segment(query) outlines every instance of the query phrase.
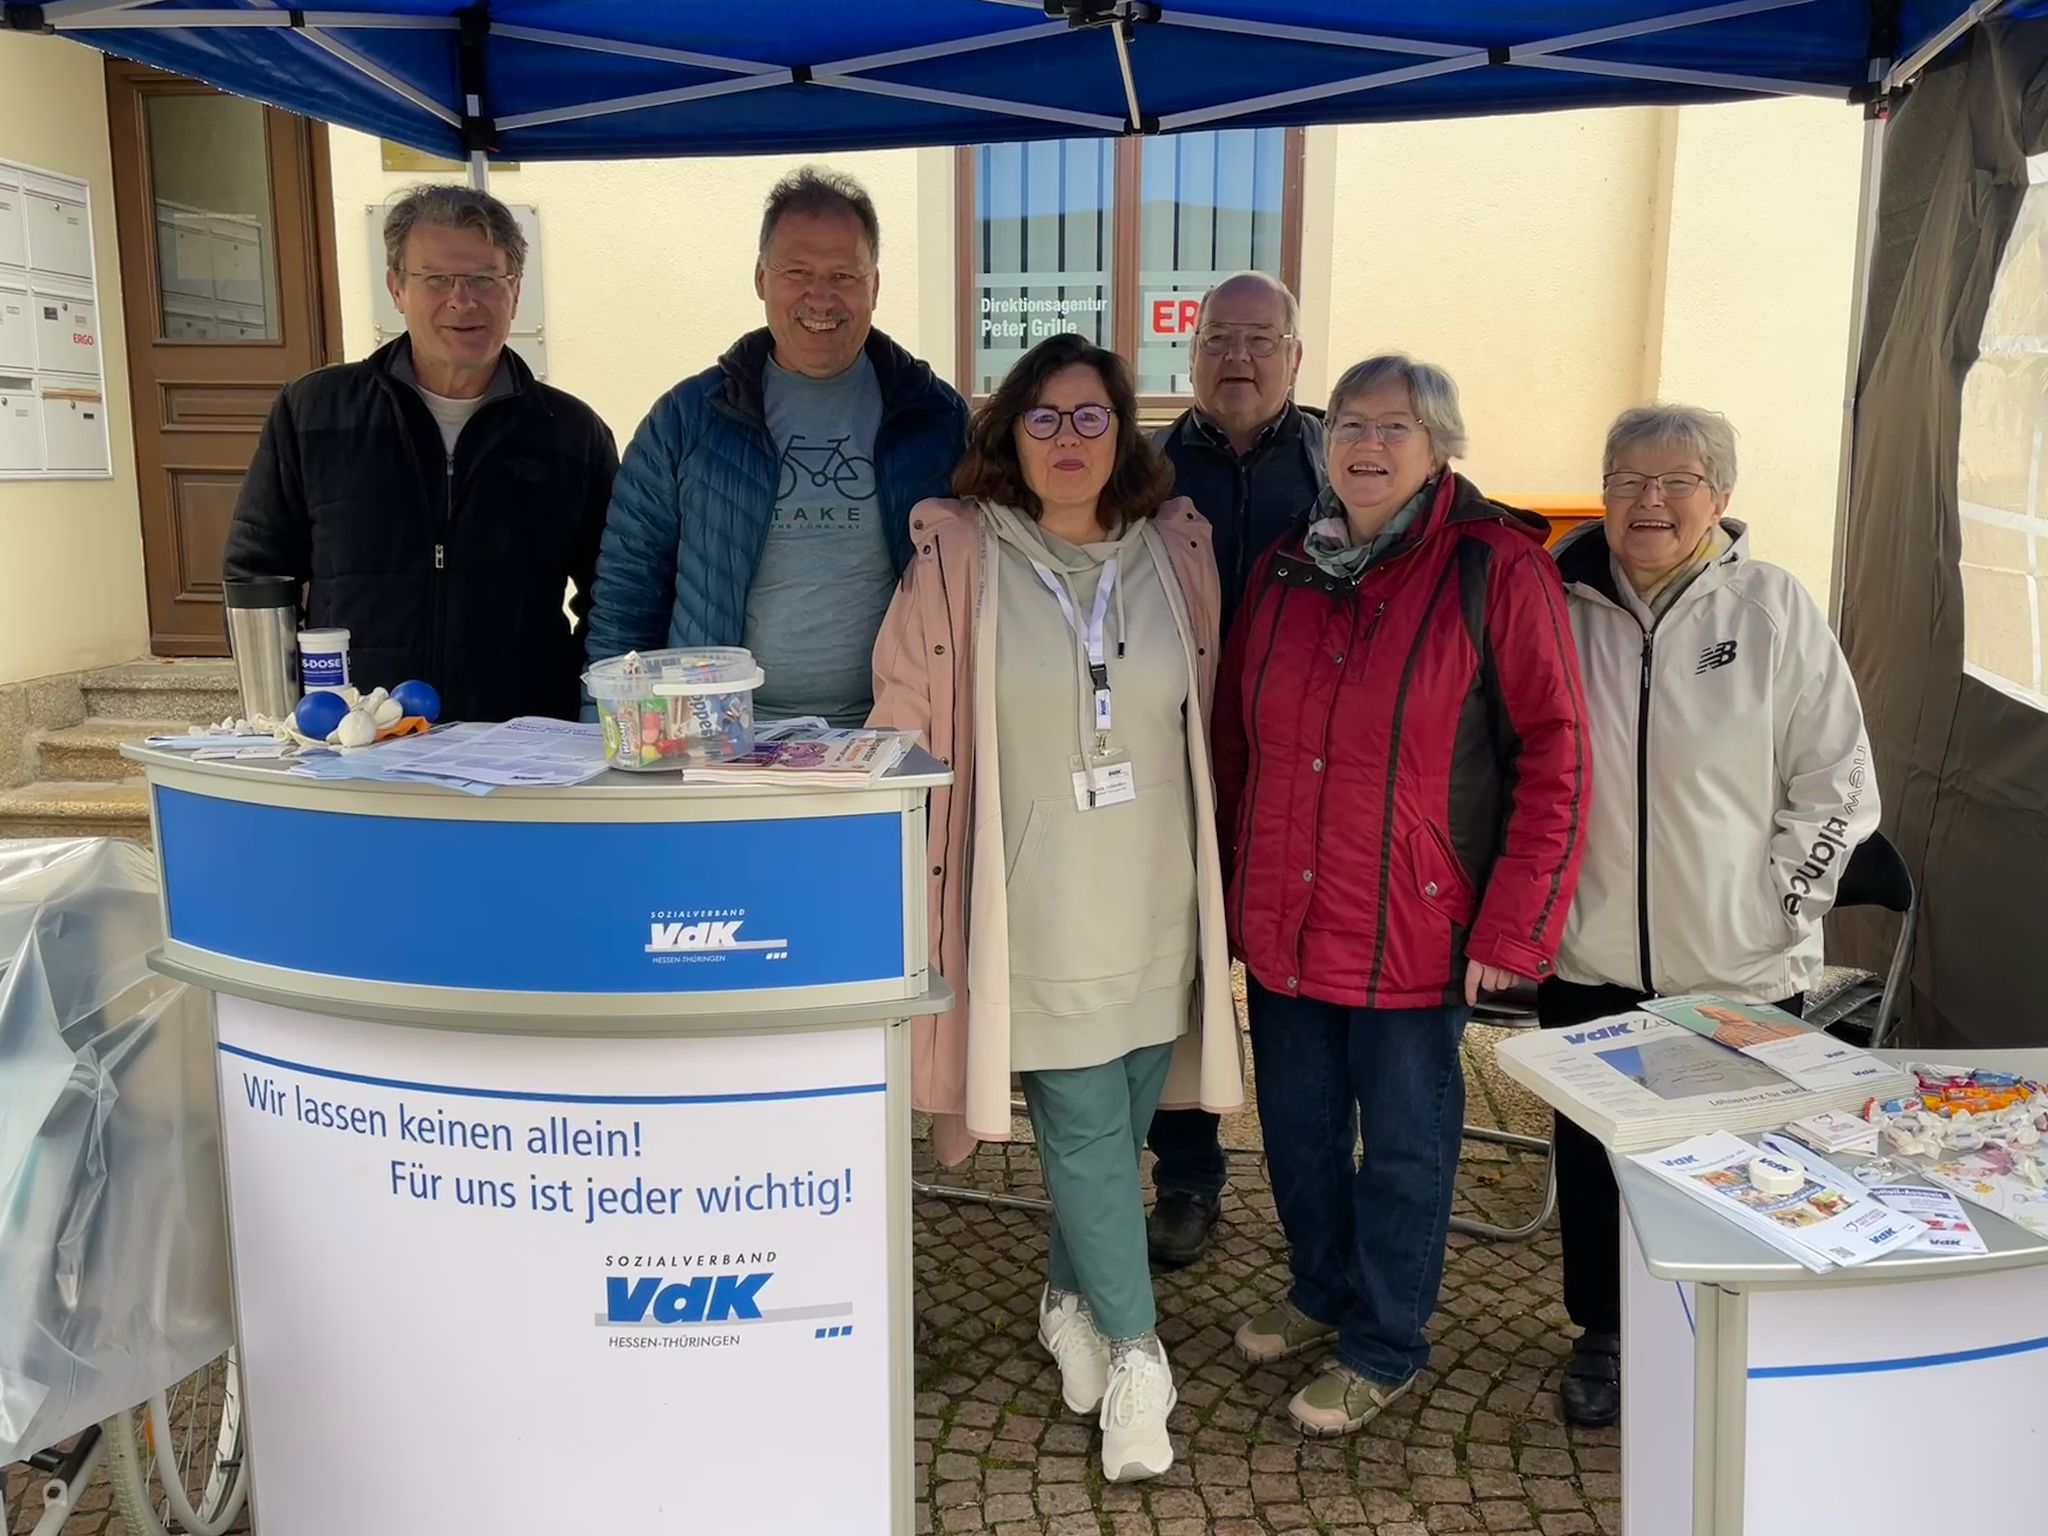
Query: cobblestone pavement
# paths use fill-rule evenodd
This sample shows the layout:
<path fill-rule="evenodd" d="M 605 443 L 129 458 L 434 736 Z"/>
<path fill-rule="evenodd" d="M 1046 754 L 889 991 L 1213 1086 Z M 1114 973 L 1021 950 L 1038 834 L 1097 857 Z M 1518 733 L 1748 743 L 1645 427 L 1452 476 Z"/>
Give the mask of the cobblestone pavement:
<path fill-rule="evenodd" d="M 1432 1536 L 1460 1532 L 1569 1536 L 1619 1532 L 1619 1453 L 1616 1432 L 1568 1430 L 1559 1420 L 1555 1390 L 1568 1339 L 1559 1296 L 1555 1227 L 1528 1244 L 1495 1244 L 1452 1236 L 1430 1368 L 1388 1415 L 1351 1440 L 1303 1440 L 1284 1412 L 1285 1399 L 1314 1372 L 1313 1358 L 1255 1368 L 1229 1347 L 1235 1323 L 1283 1293 L 1287 1259 L 1249 1116 L 1226 1122 L 1232 1174 L 1223 1219 L 1207 1256 L 1190 1270 L 1158 1277 L 1162 1329 L 1182 1398 L 1170 1423 L 1178 1460 L 1164 1479 L 1128 1487 L 1102 1483 L 1095 1426 L 1059 1404 L 1056 1371 L 1035 1339 L 1035 1309 L 1047 1242 L 1041 1216 L 929 1198 L 917 1201 L 915 1273 L 919 1322 L 916 1413 L 919 1533 L 1057 1536 L 1245 1536 L 1306 1531 L 1332 1536 Z M 1541 1158 L 1468 1142 L 1457 1210 L 1517 1224 L 1541 1201 Z M 1484 1031 L 1474 1031 L 1469 1120 L 1537 1130 L 1543 1116 L 1492 1072 Z M 988 1148 L 948 1180 L 1042 1196 L 1036 1159 L 1028 1144 Z M 63 1536 L 94 1536 L 123 1529 L 99 1480 Z"/>
<path fill-rule="evenodd" d="M 1236 1323 L 1284 1293 L 1288 1263 L 1258 1155 L 1234 1149 L 1223 1217 L 1206 1258 L 1187 1271 L 1157 1276 L 1163 1336 L 1182 1399 L 1170 1421 L 1178 1462 L 1165 1478 L 1141 1485 L 1104 1485 L 1099 1472 L 1097 1430 L 1059 1403 L 1057 1372 L 1035 1338 L 1035 1308 L 1047 1244 L 1041 1216 L 928 1198 L 918 1201 L 916 1276 L 920 1312 L 917 1417 L 921 1533 L 993 1532 L 995 1536 L 1254 1536 L 1272 1532 L 1391 1536 L 1476 1532 L 1563 1536 L 1620 1531 L 1618 1435 L 1563 1426 L 1555 1390 L 1570 1338 L 1561 1306 L 1555 1226 L 1527 1244 L 1495 1244 L 1452 1235 L 1431 1361 L 1416 1390 L 1352 1440 L 1304 1440 L 1285 1413 L 1285 1400 L 1315 1372 L 1311 1356 L 1264 1368 L 1241 1361 L 1229 1344 Z M 1468 1142 L 1456 1210 L 1514 1226 L 1533 1214 L 1541 1199 L 1541 1157 Z M 1542 1115 L 1492 1073 L 1480 1035 L 1468 1120 L 1537 1130 Z M 989 1147 L 948 1181 L 1042 1195 L 1035 1156 L 1028 1146 Z"/>

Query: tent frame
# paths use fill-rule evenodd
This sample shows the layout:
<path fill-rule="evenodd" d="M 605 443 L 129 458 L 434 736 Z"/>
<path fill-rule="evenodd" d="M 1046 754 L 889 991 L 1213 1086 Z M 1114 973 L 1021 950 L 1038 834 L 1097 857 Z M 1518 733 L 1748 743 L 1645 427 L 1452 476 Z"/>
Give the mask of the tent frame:
<path fill-rule="evenodd" d="M 1909 54 L 1896 58 L 1897 35 L 1872 35 L 1867 84 L 1845 93 L 1838 85 L 1685 69 L 1590 57 L 1584 50 L 1747 16 L 1798 9 L 1819 0 L 1732 0 L 1530 42 L 1478 46 L 1352 30 L 1263 23 L 1176 10 L 1160 0 L 980 0 L 984 4 L 1031 12 L 1036 19 L 996 33 L 806 65 L 792 66 L 494 21 L 480 9 L 440 16 L 341 11 L 307 14 L 272 0 L 247 0 L 243 7 L 177 9 L 164 0 L 51 0 L 45 4 L 5 4 L 0 19 L 8 28 L 78 35 L 104 31 L 286 29 L 396 99 L 455 129 L 467 155 L 470 184 L 483 188 L 500 136 L 523 129 L 800 84 L 958 108 L 1103 135 L 1173 133 L 1482 67 L 1510 66 L 1768 96 L 1814 96 L 1863 102 L 1867 118 L 1861 159 L 1849 334 L 1844 376 L 1829 616 L 1841 623 L 1857 395 L 1886 119 L 1894 99 L 1929 62 L 2003 4 L 2003 0 L 1975 0 Z M 1145 113 L 1133 53 L 1141 30 L 1154 25 L 1408 57 L 1416 62 L 1157 117 Z M 1068 31 L 1100 30 L 1111 44 L 1122 89 L 1124 115 L 1036 105 L 876 78 L 892 68 L 1037 41 Z M 663 63 L 725 77 L 621 97 L 580 102 L 492 119 L 485 116 L 485 42 L 492 37 Z M 334 33 L 393 30 L 458 32 L 459 109 L 373 61 Z"/>
<path fill-rule="evenodd" d="M 982 0 L 1038 13 L 1041 20 L 997 33 L 875 55 L 788 66 L 493 22 L 485 12 L 430 16 L 345 12 L 307 14 L 267 0 L 251 0 L 253 9 L 160 9 L 160 0 L 54 0 L 42 6 L 9 6 L 8 24 L 66 34 L 140 29 L 183 31 L 271 28 L 293 31 L 398 99 L 460 130 L 470 156 L 489 152 L 498 136 L 518 129 L 701 100 L 795 83 L 968 109 L 1102 134 L 1169 133 L 1454 72 L 1498 65 L 1629 79 L 1751 94 L 1844 97 L 1840 86 L 1589 58 L 1581 50 L 1748 15 L 1798 8 L 1819 0 L 1735 0 L 1532 42 L 1477 47 L 1332 29 L 1268 26 L 1213 16 L 1179 13 L 1147 0 Z M 1151 24 L 1304 42 L 1337 48 L 1420 56 L 1421 62 L 1155 118 L 1143 112 L 1132 64 L 1138 30 Z M 1089 29 L 1107 34 L 1124 90 L 1125 116 L 1019 103 L 874 78 L 875 71 Z M 725 74 L 728 79 L 529 112 L 492 121 L 479 114 L 482 49 L 485 36 L 589 50 Z M 462 111 L 393 74 L 333 36 L 336 31 L 454 31 L 462 34 Z M 1955 35 L 2000 0 L 1978 0 L 1967 21 L 1958 18 Z"/>

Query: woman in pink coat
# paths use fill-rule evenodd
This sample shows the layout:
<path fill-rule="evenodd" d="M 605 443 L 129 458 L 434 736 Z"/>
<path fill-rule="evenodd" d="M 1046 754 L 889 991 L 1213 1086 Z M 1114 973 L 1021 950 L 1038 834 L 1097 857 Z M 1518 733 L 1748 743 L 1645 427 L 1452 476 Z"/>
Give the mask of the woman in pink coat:
<path fill-rule="evenodd" d="M 1124 1481 L 1164 1473 L 1174 1458 L 1164 1423 L 1177 1395 L 1156 1331 L 1138 1163 L 1146 1128 L 1160 1099 L 1225 1111 L 1243 1102 L 1205 725 L 1216 660 L 1219 592 L 1207 525 L 1184 499 L 1167 500 L 1172 475 L 1139 431 L 1128 370 L 1117 356 L 1069 334 L 1034 347 L 975 416 L 953 501 L 925 501 L 911 513 L 915 552 L 875 645 L 875 725 L 918 730 L 956 780 L 932 797 L 928 858 L 933 962 L 957 997 L 952 1012 L 913 1025 L 913 1102 L 935 1116 L 934 1146 L 945 1162 L 966 1156 L 976 1140 L 1009 1138 L 1011 1074 L 1020 1076 L 1053 1207 L 1050 1267 L 1040 1309 L 1040 1338 L 1059 1365 L 1068 1407 L 1100 1417 L 1104 1477 Z"/>

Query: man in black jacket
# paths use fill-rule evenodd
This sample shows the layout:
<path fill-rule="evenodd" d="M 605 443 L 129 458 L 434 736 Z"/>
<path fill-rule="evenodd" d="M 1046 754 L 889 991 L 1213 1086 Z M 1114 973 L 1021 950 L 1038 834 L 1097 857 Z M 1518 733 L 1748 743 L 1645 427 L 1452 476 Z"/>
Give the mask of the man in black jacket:
<path fill-rule="evenodd" d="M 509 208 L 486 193 L 459 186 L 416 187 L 395 204 L 385 222 L 387 284 L 408 332 L 363 361 L 318 370 L 289 384 L 272 409 L 241 491 L 223 558 L 226 577 L 289 576 L 306 584 L 304 611 L 309 626 L 349 629 L 351 682 L 364 689 L 422 677 L 440 690 L 447 720 L 500 720 L 519 715 L 578 717 L 585 620 L 618 453 L 609 429 L 583 401 L 538 382 L 507 342 L 527 247 Z"/>
<path fill-rule="evenodd" d="M 1176 471 L 1175 493 L 1189 496 L 1211 525 L 1221 579 L 1221 628 L 1227 634 L 1254 562 L 1313 504 L 1325 481 L 1321 416 L 1294 405 L 1291 395 L 1302 357 L 1298 306 L 1290 290 L 1266 273 L 1244 271 L 1211 289 L 1198 316 L 1191 373 L 1196 404 L 1161 433 L 1158 443 Z M 1197 1109 L 1157 1111 L 1147 1140 L 1157 1158 L 1153 1176 L 1157 1197 L 1147 1230 L 1153 1259 L 1165 1267 L 1180 1267 L 1198 1258 L 1219 1215 L 1226 1170 L 1217 1115 Z"/>

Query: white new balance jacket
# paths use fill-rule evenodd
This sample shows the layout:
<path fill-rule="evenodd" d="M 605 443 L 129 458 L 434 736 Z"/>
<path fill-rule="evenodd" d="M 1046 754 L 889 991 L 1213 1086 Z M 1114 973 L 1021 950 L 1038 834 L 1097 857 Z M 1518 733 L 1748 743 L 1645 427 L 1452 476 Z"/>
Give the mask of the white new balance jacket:
<path fill-rule="evenodd" d="M 1746 528 L 1727 519 L 1734 547 L 1695 578 L 1650 633 L 1620 592 L 1600 525 L 1569 536 L 1557 551 L 1584 680 L 1594 785 L 1579 887 L 1555 968 L 1569 982 L 1617 984 L 1661 994 L 1711 990 L 1738 1000 L 1774 1001 L 1809 988 L 1822 964 L 1822 924 L 1851 851 L 1878 825 L 1879 803 L 1860 703 L 1847 662 L 1823 615 L 1793 575 L 1749 556 Z"/>

